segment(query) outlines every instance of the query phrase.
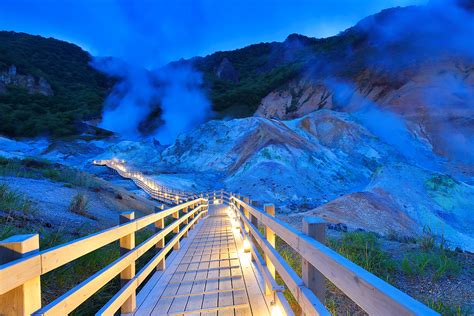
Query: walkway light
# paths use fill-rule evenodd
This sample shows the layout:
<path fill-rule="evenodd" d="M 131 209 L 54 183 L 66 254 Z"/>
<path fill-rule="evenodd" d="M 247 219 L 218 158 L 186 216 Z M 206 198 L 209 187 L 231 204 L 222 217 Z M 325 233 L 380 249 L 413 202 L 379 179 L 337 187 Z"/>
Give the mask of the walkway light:
<path fill-rule="evenodd" d="M 275 303 L 274 302 L 271 308 L 271 316 L 283 316 L 282 310 L 281 310 L 280 306 L 279 306 Z"/>
<path fill-rule="evenodd" d="M 249 253 L 250 251 L 250 243 L 248 239 L 246 238 L 245 237 L 243 244 L 244 251 L 245 253 Z"/>

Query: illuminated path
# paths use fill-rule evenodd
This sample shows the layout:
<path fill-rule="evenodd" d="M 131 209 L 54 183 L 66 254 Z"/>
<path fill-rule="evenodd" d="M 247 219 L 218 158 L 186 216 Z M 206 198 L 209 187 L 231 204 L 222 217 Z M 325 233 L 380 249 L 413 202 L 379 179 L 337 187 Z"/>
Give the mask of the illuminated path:
<path fill-rule="evenodd" d="M 167 260 L 167 269 L 156 273 L 139 293 L 137 299 L 137 309 L 135 315 L 200 315 L 270 315 L 269 301 L 265 299 L 263 281 L 258 282 L 259 274 L 251 260 L 251 253 L 245 253 L 243 247 L 243 240 L 237 228 L 233 227 L 231 219 L 227 213 L 229 207 L 219 206 L 210 206 L 209 212 L 210 216 L 200 224 L 176 253 L 174 257 Z"/>
<path fill-rule="evenodd" d="M 120 288 L 99 310 L 96 315 L 116 315 L 119 310 L 122 315 L 257 315 L 295 315 L 284 295 L 284 291 L 291 293 L 304 315 L 331 315 L 324 305 L 326 297 L 326 279 L 370 315 L 439 315 L 431 309 L 340 255 L 325 245 L 325 222 L 315 217 L 303 218 L 301 232 L 275 217 L 275 205 L 265 203 L 260 209 L 246 197 L 223 191 L 196 193 L 176 190 L 160 185 L 139 172 L 128 169 L 123 160 L 93 161 L 115 169 L 121 175 L 132 180 L 155 199 L 168 204 L 156 208 L 153 213 L 136 218 L 133 211 L 121 213 L 117 226 L 44 250 L 39 249 L 39 234 L 33 234 L 12 236 L 0 242 L 0 315 L 68 315 L 112 281 L 120 279 Z M 120 256 L 111 258 L 111 262 L 52 301 L 42 307 L 41 277 L 105 246 L 120 247 Z M 277 235 L 293 259 L 301 261 L 301 274 L 297 273 L 277 250 Z M 136 245 L 136 233 L 142 230 L 153 232 L 147 239 Z M 277 272 L 282 284 L 277 283 Z"/>

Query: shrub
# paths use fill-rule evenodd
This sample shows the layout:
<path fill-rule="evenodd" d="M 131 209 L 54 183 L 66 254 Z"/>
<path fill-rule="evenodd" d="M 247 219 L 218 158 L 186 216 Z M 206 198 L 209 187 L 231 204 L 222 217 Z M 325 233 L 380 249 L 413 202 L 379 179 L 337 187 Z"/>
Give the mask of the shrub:
<path fill-rule="evenodd" d="M 433 249 L 435 245 L 435 237 L 432 232 L 429 226 L 424 226 L 422 235 L 421 236 L 419 240 L 420 247 L 425 251 Z"/>
<path fill-rule="evenodd" d="M 455 254 L 445 250 L 434 249 L 430 251 L 425 251 L 411 252 L 406 255 L 402 261 L 401 266 L 401 270 L 408 275 L 415 275 L 424 276 L 431 274 L 433 279 L 436 280 L 444 276 L 456 276 L 461 270 L 461 265 Z"/>
<path fill-rule="evenodd" d="M 463 310 L 460 306 L 450 305 L 438 300 L 439 301 L 432 300 L 428 300 L 426 303 L 428 307 L 429 307 L 444 316 L 457 316 L 470 315 L 470 310 Z"/>
<path fill-rule="evenodd" d="M 23 195 L 10 189 L 6 184 L 0 184 L 0 211 L 4 211 L 10 215 L 16 212 L 21 212 L 22 215 L 30 216 L 33 211 L 32 204 L 30 200 Z"/>
<path fill-rule="evenodd" d="M 77 193 L 72 199 L 69 206 L 69 211 L 70 211 L 79 215 L 87 217 L 91 217 L 90 216 L 87 212 L 88 206 L 88 200 L 85 194 L 83 193 Z"/>

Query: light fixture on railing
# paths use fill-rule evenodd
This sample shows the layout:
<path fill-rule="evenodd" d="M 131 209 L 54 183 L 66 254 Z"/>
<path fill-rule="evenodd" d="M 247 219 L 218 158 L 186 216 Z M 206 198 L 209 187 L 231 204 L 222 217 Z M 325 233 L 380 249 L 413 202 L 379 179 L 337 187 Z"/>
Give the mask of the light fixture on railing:
<path fill-rule="evenodd" d="M 244 252 L 246 253 L 250 252 L 250 243 L 248 239 L 246 238 L 248 237 L 246 237 L 243 242 L 243 244 Z"/>
<path fill-rule="evenodd" d="M 271 309 L 271 316 L 283 316 L 282 310 L 279 305 L 274 302 L 272 302 Z"/>
<path fill-rule="evenodd" d="M 234 227 L 236 231 L 240 231 L 240 224 L 237 220 Z"/>

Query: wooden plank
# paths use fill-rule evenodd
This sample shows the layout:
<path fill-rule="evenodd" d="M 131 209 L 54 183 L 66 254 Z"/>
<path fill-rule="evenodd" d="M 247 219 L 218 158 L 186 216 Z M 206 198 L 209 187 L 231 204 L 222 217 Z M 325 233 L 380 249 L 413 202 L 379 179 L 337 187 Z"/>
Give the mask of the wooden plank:
<path fill-rule="evenodd" d="M 40 253 L 42 265 L 42 274 L 49 272 L 67 263 L 72 261 L 121 238 L 122 237 L 136 231 L 136 224 L 133 222 L 118 226 L 78 239 L 66 244 L 51 248 Z"/>
<path fill-rule="evenodd" d="M 161 277 L 156 279 L 156 281 L 151 289 L 147 289 L 148 293 L 144 293 L 145 296 L 146 294 L 146 298 L 142 298 L 142 292 L 148 284 L 142 289 L 138 295 L 137 301 L 140 302 L 135 315 L 146 315 L 151 314 L 158 301 L 173 275 L 173 273 L 178 266 L 175 262 L 179 262 L 184 255 L 190 244 L 190 243 L 185 240 L 183 243 L 183 247 L 180 251 L 174 252 L 167 258 L 170 262 L 170 267 L 164 272 L 155 272 L 155 275 L 159 274 Z M 195 237 L 205 222 L 204 220 L 203 222 L 199 223 L 195 230 L 193 230 L 193 233 L 189 235 L 189 240 Z M 190 224 L 192 225 L 192 221 Z"/>
<path fill-rule="evenodd" d="M 233 200 L 237 205 L 241 205 L 258 218 L 260 222 L 268 226 L 289 245 L 293 248 L 336 286 L 361 307 L 370 314 L 384 315 L 397 314 L 417 315 L 415 314 L 437 315 L 437 313 L 430 309 L 422 303 L 417 301 L 410 296 L 387 283 L 340 255 L 334 251 L 275 218 L 272 218 L 262 212 L 239 200 L 234 197 Z"/>
<path fill-rule="evenodd" d="M 218 307 L 234 305 L 233 299 L 233 295 L 231 291 L 232 289 L 232 281 L 229 279 L 220 279 L 219 282 Z M 219 277 L 227 277 L 231 276 L 230 264 L 229 260 L 221 260 L 224 259 L 228 259 L 228 254 L 224 253 L 220 254 L 220 260 L 219 262 L 221 270 L 219 270 Z M 222 311 L 218 311 L 220 316 L 233 316 L 234 314 L 233 309 L 227 309 Z"/>
<path fill-rule="evenodd" d="M 170 313 L 169 315 L 177 316 L 178 315 L 184 315 L 197 314 L 201 313 L 201 315 L 216 315 L 218 314 L 214 312 L 218 312 L 219 315 L 224 315 L 223 312 L 229 310 L 239 309 L 248 307 L 248 304 L 241 304 L 243 305 L 238 305 L 220 306 L 212 308 L 203 308 L 199 310 L 195 310 L 185 311 L 174 313 Z"/>

